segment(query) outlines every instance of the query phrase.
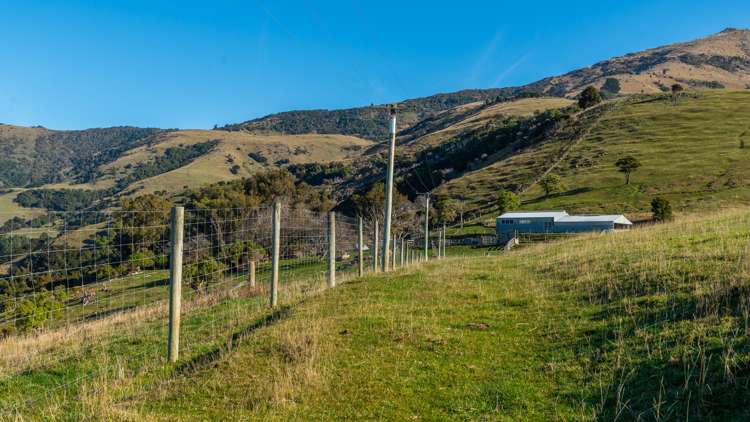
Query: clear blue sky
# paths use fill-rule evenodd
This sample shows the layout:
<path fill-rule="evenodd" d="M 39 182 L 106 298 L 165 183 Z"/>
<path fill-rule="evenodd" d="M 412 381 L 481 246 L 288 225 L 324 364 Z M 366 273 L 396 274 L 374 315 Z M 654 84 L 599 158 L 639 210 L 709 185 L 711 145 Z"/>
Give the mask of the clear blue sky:
<path fill-rule="evenodd" d="M 208 128 L 216 124 L 233 123 L 279 111 L 310 108 L 340 108 L 393 101 L 468 88 L 519 85 L 577 68 L 616 55 L 711 34 L 727 27 L 750 27 L 750 1 L 731 1 L 501 1 L 286 1 L 282 0 L 210 1 L 62 1 L 4 0 L 0 12 L 0 122 L 63 129 L 125 125 L 191 128 Z"/>

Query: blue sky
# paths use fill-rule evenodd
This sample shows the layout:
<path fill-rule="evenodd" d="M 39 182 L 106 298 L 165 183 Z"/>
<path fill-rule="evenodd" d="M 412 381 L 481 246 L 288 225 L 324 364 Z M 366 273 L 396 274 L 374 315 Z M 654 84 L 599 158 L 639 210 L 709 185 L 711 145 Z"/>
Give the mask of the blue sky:
<path fill-rule="evenodd" d="M 750 27 L 750 1 L 528 1 L 524 2 L 486 1 L 307 1 L 264 0 L 196 2 L 192 1 L 17 1 L 3 0 L 0 16 L 0 122 L 63 129 L 125 125 L 161 127 L 200 128 L 243 121 L 277 111 L 312 108 L 340 108 L 387 102 L 462 89 L 518 85 L 587 65 L 615 55 L 712 34 L 728 27 Z"/>

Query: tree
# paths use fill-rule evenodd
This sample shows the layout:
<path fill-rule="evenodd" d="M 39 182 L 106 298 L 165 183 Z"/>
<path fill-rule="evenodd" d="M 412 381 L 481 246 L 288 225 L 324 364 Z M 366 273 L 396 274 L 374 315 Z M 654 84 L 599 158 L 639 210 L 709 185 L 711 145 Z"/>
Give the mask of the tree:
<path fill-rule="evenodd" d="M 583 109 L 585 109 L 595 105 L 603 101 L 599 92 L 594 86 L 589 86 L 583 90 L 579 96 L 578 105 Z"/>
<path fill-rule="evenodd" d="M 541 187 L 545 192 L 545 196 L 549 196 L 549 194 L 557 192 L 562 188 L 562 182 L 560 176 L 553 173 L 549 173 L 544 178 L 543 177 L 539 183 Z"/>
<path fill-rule="evenodd" d="M 368 191 L 363 194 L 356 194 L 351 197 L 359 214 L 369 221 L 377 220 L 382 224 L 384 220 L 385 185 L 382 181 L 373 185 Z M 394 189 L 393 196 L 393 201 L 392 228 L 394 233 L 405 231 L 413 221 L 416 215 L 416 211 L 414 206 L 405 195 L 401 194 L 398 190 Z"/>
<path fill-rule="evenodd" d="M 520 206 L 520 200 L 518 196 L 514 193 L 510 191 L 506 190 L 501 190 L 498 195 L 498 203 L 499 213 L 502 214 L 515 209 Z"/>
<path fill-rule="evenodd" d="M 133 253 L 149 249 L 161 243 L 160 240 L 166 236 L 171 206 L 171 202 L 152 194 L 145 194 L 132 199 L 126 198 L 121 199 L 121 210 L 115 215 L 119 217 L 120 233 L 121 238 L 117 241 L 123 245 L 124 253 L 128 256 Z"/>
<path fill-rule="evenodd" d="M 621 89 L 620 83 L 618 79 L 614 78 L 607 78 L 604 83 L 601 90 L 614 95 L 619 93 Z"/>
<path fill-rule="evenodd" d="M 652 218 L 654 221 L 661 222 L 669 221 L 673 218 L 671 206 L 670 202 L 666 199 L 658 197 L 653 199 L 651 203 L 652 213 Z"/>
<path fill-rule="evenodd" d="M 615 166 L 617 167 L 620 172 L 624 173 L 626 177 L 625 182 L 626 186 L 630 181 L 630 177 L 631 173 L 641 166 L 641 163 L 635 158 L 631 156 L 627 156 L 619 159 L 615 162 Z"/>
<path fill-rule="evenodd" d="M 451 222 L 457 218 L 458 214 L 458 210 L 457 201 L 449 199 L 442 199 L 437 202 L 436 206 L 440 220 L 444 222 Z"/>
<path fill-rule="evenodd" d="M 672 100 L 675 104 L 676 103 L 679 96 L 684 90 L 683 86 L 681 84 L 675 83 L 677 84 L 674 84 L 670 87 L 672 96 Z"/>

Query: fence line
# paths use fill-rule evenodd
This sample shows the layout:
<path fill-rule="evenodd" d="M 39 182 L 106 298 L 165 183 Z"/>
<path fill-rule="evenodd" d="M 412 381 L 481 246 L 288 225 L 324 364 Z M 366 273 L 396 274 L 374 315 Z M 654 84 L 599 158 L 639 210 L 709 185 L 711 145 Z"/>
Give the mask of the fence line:
<path fill-rule="evenodd" d="M 82 381 L 116 370 L 109 366 L 91 368 L 70 362 L 83 354 L 109 359 L 117 356 L 119 366 L 134 372 L 153 369 L 160 365 L 200 358 L 202 353 L 225 343 L 239 328 L 270 313 L 269 306 L 288 305 L 367 272 L 380 272 L 378 253 L 382 248 L 378 222 L 337 214 L 325 214 L 278 205 L 274 207 L 166 210 L 50 213 L 34 224 L 11 218 L 0 227 L 0 392 L 7 397 L 0 405 L 0 414 L 29 411 L 29 405 L 50 397 L 62 390 L 76 394 Z M 418 221 L 411 232 L 394 232 L 390 270 L 423 261 L 422 222 Z M 442 231 L 430 229 L 428 256 L 444 256 L 447 242 Z M 46 378 L 42 384 L 33 376 L 72 366 L 76 369 Z"/>

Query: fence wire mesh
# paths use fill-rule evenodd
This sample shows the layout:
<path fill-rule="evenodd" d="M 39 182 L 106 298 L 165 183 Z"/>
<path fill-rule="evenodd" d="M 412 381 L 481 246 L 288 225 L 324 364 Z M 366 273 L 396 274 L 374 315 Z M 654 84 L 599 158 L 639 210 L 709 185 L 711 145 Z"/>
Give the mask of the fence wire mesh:
<path fill-rule="evenodd" d="M 24 415 L 47 406 L 59 405 L 96 384 L 94 380 L 124 378 L 131 374 L 145 374 L 143 383 L 156 383 L 167 363 L 168 313 L 171 224 L 169 210 L 146 211 L 106 211 L 45 214 L 30 221 L 6 217 L 0 228 L 0 398 L 0 415 Z M 280 287 L 278 307 L 269 309 L 269 286 L 271 282 L 273 251 L 273 206 L 250 208 L 184 210 L 180 362 L 194 363 L 223 350 L 278 311 L 324 290 L 329 272 L 329 214 L 282 207 L 279 242 Z M 335 271 L 337 284 L 359 275 L 359 219 L 339 214 L 335 215 Z M 362 259 L 364 272 L 380 271 L 383 240 L 372 221 L 362 221 Z M 417 255 L 412 234 L 395 233 L 390 270 L 404 265 L 409 256 L 400 250 L 408 242 L 411 255 Z"/>

